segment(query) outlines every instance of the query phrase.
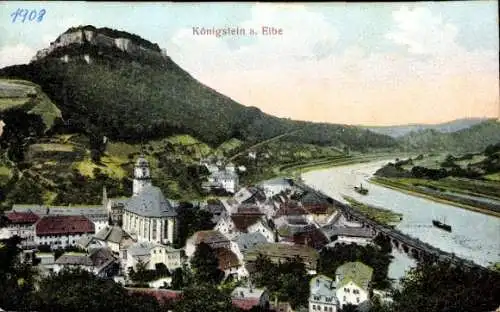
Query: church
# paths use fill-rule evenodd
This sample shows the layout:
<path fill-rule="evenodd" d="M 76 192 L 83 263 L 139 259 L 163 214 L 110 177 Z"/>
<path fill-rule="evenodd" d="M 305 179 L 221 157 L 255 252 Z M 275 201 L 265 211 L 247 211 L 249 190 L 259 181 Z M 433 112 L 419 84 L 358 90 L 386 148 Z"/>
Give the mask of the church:
<path fill-rule="evenodd" d="M 177 235 L 177 212 L 172 202 L 165 198 L 160 188 L 152 185 L 149 164 L 142 154 L 137 160 L 134 167 L 133 178 L 133 194 L 131 198 L 125 199 L 108 199 L 104 188 L 103 193 L 103 203 L 109 214 L 114 224 L 121 224 L 124 231 L 128 233 L 139 242 L 144 242 L 168 245 L 173 243 Z"/>

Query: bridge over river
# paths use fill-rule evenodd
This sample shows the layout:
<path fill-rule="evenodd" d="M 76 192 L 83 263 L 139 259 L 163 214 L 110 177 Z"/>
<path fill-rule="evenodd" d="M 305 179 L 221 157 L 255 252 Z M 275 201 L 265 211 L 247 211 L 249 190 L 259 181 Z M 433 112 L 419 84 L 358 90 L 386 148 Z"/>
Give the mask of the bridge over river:
<path fill-rule="evenodd" d="M 490 270 L 490 269 L 465 259 L 458 257 L 452 253 L 447 252 L 435 247 L 416 238 L 411 237 L 391 227 L 379 223 L 369 218 L 365 215 L 355 210 L 350 206 L 334 199 L 318 190 L 298 181 L 294 181 L 295 185 L 300 188 L 307 191 L 313 192 L 326 199 L 332 204 L 337 207 L 348 220 L 355 221 L 372 230 L 377 235 L 379 233 L 391 239 L 391 243 L 399 249 L 417 260 L 422 259 L 433 261 L 447 261 L 456 265 L 471 269 Z"/>

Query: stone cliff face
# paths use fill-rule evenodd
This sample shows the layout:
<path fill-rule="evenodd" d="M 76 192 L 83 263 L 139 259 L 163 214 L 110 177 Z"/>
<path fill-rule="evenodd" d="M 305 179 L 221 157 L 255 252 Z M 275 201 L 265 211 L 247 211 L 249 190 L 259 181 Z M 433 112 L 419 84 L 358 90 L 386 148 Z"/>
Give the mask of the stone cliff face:
<path fill-rule="evenodd" d="M 98 31 L 80 29 L 63 34 L 50 44 L 50 46 L 37 52 L 36 56 L 31 61 L 36 61 L 51 56 L 52 53 L 60 49 L 76 44 L 88 44 L 99 47 L 111 48 L 115 48 L 127 53 L 132 56 L 146 58 L 153 60 L 161 61 L 167 59 L 166 51 L 162 50 L 161 52 L 152 50 L 134 42 L 130 39 L 117 37 L 117 38 L 102 34 Z M 73 56 L 64 55 L 61 59 L 67 62 L 69 58 L 72 58 Z M 89 56 L 85 54 L 85 60 L 89 63 Z"/>

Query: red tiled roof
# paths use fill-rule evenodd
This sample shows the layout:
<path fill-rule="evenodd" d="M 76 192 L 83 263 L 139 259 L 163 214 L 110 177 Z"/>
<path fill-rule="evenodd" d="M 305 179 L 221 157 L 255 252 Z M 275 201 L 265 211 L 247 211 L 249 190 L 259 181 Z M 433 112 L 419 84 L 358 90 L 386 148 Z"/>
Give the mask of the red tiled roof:
<path fill-rule="evenodd" d="M 181 299 L 182 297 L 182 291 L 178 291 L 166 289 L 161 289 L 139 288 L 128 288 L 126 289 L 130 292 L 128 293 L 139 294 L 143 294 L 151 296 L 155 298 L 158 302 L 163 304 L 164 303 L 170 301 L 176 301 Z"/>
<path fill-rule="evenodd" d="M 234 214 L 230 216 L 237 230 L 241 231 L 242 232 L 246 232 L 248 228 L 249 227 L 254 224 L 261 219 L 261 215 L 249 214 Z"/>
<path fill-rule="evenodd" d="M 223 234 L 218 231 L 214 230 L 209 230 L 205 231 L 199 231 L 195 233 L 196 237 L 195 238 L 195 243 L 196 245 L 201 243 L 202 242 L 203 242 L 210 245 L 215 243 L 222 242 L 228 242 L 229 244 L 229 239 L 223 235 Z"/>
<path fill-rule="evenodd" d="M 94 233 L 94 224 L 87 218 L 83 216 L 46 216 L 41 219 L 36 225 L 36 235 L 43 235 L 66 234 Z"/>
<path fill-rule="evenodd" d="M 276 217 L 284 216 L 288 216 L 305 215 L 309 213 L 304 209 L 304 208 L 293 202 L 288 202 L 283 204 L 282 204 L 276 214 Z"/>
<path fill-rule="evenodd" d="M 219 269 L 221 270 L 225 270 L 231 268 L 240 266 L 239 265 L 239 261 L 237 256 L 230 250 L 226 248 L 217 248 L 214 250 L 219 261 Z"/>
<path fill-rule="evenodd" d="M 33 224 L 37 222 L 40 219 L 39 216 L 31 212 L 10 212 L 5 214 L 9 222 L 16 224 Z"/>
<path fill-rule="evenodd" d="M 315 229 L 303 232 L 297 233 L 293 236 L 293 242 L 298 245 L 305 245 L 311 247 L 315 249 L 320 249 L 327 245 L 329 241 L 323 232 L 319 229 L 315 228 Z"/>
<path fill-rule="evenodd" d="M 303 204 L 306 211 L 312 214 L 327 214 L 328 212 L 328 208 L 331 207 L 327 204 L 321 203 L 319 204 Z"/>
<path fill-rule="evenodd" d="M 258 206 L 254 205 L 241 204 L 237 209 L 237 214 L 252 214 L 263 215 Z"/>
<path fill-rule="evenodd" d="M 257 305 L 259 305 L 259 299 L 257 298 L 233 298 L 232 301 L 233 306 L 237 307 L 237 308 L 245 310 L 249 310 L 253 307 Z"/>

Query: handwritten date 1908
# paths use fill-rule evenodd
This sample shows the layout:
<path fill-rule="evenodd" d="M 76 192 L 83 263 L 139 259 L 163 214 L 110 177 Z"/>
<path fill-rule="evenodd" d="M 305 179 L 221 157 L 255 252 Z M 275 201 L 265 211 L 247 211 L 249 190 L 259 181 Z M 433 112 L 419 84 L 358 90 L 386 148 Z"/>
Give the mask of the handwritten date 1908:
<path fill-rule="evenodd" d="M 12 23 L 18 22 L 22 22 L 23 24 L 28 18 L 28 21 L 33 22 L 35 21 L 39 23 L 42 21 L 46 13 L 46 10 L 44 9 L 39 10 L 38 12 L 35 10 L 27 11 L 29 10 L 25 9 L 18 8 L 17 10 L 11 13 Z"/>

